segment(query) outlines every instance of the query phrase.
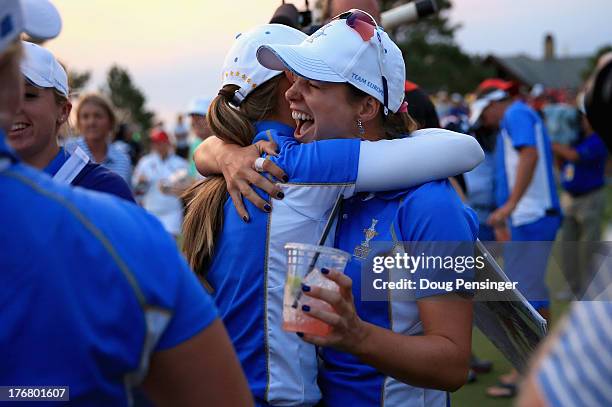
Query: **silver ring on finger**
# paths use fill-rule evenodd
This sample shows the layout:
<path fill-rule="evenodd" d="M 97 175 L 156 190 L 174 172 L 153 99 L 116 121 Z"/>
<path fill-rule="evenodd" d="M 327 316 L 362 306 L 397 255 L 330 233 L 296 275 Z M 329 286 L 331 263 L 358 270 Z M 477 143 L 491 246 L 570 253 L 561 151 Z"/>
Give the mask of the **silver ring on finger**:
<path fill-rule="evenodd" d="M 255 159 L 254 166 L 255 171 L 259 172 L 260 173 L 264 172 L 264 168 L 263 168 L 266 158 L 261 157 L 257 157 L 259 158 Z"/>

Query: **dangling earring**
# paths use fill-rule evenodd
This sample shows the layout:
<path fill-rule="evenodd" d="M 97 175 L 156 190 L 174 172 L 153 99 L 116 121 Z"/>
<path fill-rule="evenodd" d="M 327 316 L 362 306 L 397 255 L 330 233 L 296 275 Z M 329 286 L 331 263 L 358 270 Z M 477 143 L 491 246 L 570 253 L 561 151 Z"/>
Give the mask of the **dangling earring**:
<path fill-rule="evenodd" d="M 361 120 L 362 119 L 357 119 L 357 124 L 358 132 L 360 137 L 364 135 L 365 133 L 365 129 Z"/>

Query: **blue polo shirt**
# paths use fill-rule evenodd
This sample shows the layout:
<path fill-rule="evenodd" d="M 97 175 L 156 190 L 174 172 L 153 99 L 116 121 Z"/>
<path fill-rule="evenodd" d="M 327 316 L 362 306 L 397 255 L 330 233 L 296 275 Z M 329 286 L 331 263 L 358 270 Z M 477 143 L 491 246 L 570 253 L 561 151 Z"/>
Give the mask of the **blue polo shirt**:
<path fill-rule="evenodd" d="M 208 327 L 217 317 L 211 300 L 176 249 L 176 245 L 156 219 L 134 205 L 112 196 L 56 183 L 48 175 L 21 164 L 5 143 L 5 136 L 0 131 L 0 190 L 3 196 L 0 202 L 0 245 L 2 252 L 0 259 L 0 352 L 0 383 L 5 386 L 70 386 L 70 405 L 105 406 L 130 405 L 131 391 L 146 375 L 152 353 L 179 345 Z"/>
<path fill-rule="evenodd" d="M 365 288 L 362 282 L 362 266 L 369 270 L 373 256 L 388 255 L 390 248 L 399 242 L 474 242 L 478 232 L 478 220 L 474 212 L 463 204 L 447 179 L 423 184 L 404 191 L 370 194 L 360 194 L 346 201 L 342 209 L 341 222 L 336 233 L 336 247 L 353 255 L 344 272 L 353 280 L 353 293 L 357 313 L 362 320 L 404 335 L 421 335 L 423 331 L 416 302 L 393 298 L 395 294 L 390 292 L 391 301 L 364 301 Z M 320 369 L 319 380 L 325 406 L 331 406 L 446 406 L 449 397 L 446 392 L 409 386 L 383 374 L 373 367 L 360 362 L 356 356 L 329 348 L 323 348 L 319 351 L 323 361 Z M 417 290 L 414 297 L 418 298 L 447 293 L 441 290 Z M 373 229 L 368 236 L 367 229 Z"/>
<path fill-rule="evenodd" d="M 580 140 L 574 147 L 579 155 L 579 159 L 575 162 L 564 161 L 561 171 L 561 182 L 564 189 L 574 196 L 579 196 L 600 188 L 605 184 L 605 167 L 608 154 L 607 147 L 597 133 L 593 134 Z"/>
<path fill-rule="evenodd" d="M 89 161 L 71 183 L 74 186 L 79 186 L 88 189 L 111 194 L 135 203 L 133 196 L 129 187 L 126 183 L 120 176 L 100 165 Z M 42 170 L 51 176 L 55 175 L 70 156 L 62 147 L 53 160 Z"/>
<path fill-rule="evenodd" d="M 214 289 L 213 297 L 229 333 L 258 405 L 315 405 L 321 397 L 316 383 L 317 375 L 317 360 L 315 347 L 304 342 L 294 334 L 282 330 L 282 302 L 286 271 L 286 256 L 284 246 L 286 242 L 317 243 L 330 211 L 339 194 L 351 195 L 357 177 L 360 143 L 359 139 L 328 140 L 301 145 L 293 137 L 293 128 L 276 122 L 265 121 L 256 123 L 258 133 L 253 141 L 272 139 L 279 145 L 279 155 L 270 159 L 285 170 L 290 182 L 280 184 L 285 196 L 283 200 L 272 200 L 261 190 L 256 191 L 274 207 L 271 213 L 264 213 L 245 199 L 245 204 L 251 219 L 246 224 L 236 212 L 232 199 L 228 197 L 224 207 L 223 229 L 215 244 L 215 254 L 205 277 Z"/>
<path fill-rule="evenodd" d="M 538 153 L 538 159 L 530 184 L 511 215 L 511 226 L 516 227 L 535 222 L 550 213 L 560 213 L 560 209 L 553 172 L 553 161 L 551 144 L 542 120 L 537 113 L 522 101 L 515 101 L 507 109 L 501 122 L 496 150 L 497 160 L 496 191 L 497 205 L 502 206 L 508 199 L 515 183 L 519 159 L 519 152 L 522 147 L 535 147 Z"/>

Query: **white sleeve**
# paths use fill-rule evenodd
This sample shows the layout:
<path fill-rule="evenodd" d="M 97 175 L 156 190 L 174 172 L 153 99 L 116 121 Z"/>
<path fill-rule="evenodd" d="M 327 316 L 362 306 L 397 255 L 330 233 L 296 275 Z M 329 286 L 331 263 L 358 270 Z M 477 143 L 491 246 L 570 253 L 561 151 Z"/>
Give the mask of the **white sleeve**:
<path fill-rule="evenodd" d="M 419 130 L 412 133 L 410 137 L 392 140 L 382 140 L 373 142 L 363 141 L 360 146 L 359 165 L 356 186 L 356 192 L 367 191 L 373 192 L 408 188 L 419 184 L 460 174 L 472 170 L 484 160 L 484 152 L 474 137 L 443 129 L 433 128 Z"/>

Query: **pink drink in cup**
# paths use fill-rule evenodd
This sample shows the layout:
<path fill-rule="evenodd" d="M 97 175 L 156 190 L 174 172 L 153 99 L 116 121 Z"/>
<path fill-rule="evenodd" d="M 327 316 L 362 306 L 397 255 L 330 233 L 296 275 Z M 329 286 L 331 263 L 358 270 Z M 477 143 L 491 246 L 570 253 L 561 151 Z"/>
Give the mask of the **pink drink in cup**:
<path fill-rule="evenodd" d="M 339 286 L 319 272 L 323 268 L 343 272 L 350 255 L 344 251 L 324 246 L 298 243 L 287 243 L 285 247 L 287 254 L 287 277 L 284 291 L 283 308 L 283 330 L 293 332 L 301 332 L 321 336 L 327 336 L 332 328 L 327 324 L 313 317 L 302 311 L 302 305 L 307 305 L 314 309 L 320 309 L 330 312 L 334 312 L 331 306 L 325 302 L 308 296 L 302 293 L 302 284 L 321 287 L 332 290 L 339 291 Z"/>

